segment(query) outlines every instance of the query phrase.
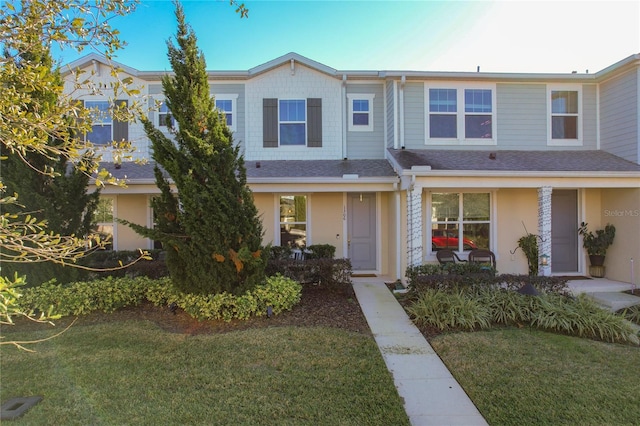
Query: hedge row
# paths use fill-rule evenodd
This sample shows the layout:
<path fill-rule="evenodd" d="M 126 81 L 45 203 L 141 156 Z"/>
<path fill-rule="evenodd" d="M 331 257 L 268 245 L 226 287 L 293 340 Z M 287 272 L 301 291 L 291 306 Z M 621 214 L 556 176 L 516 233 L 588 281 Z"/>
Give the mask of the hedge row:
<path fill-rule="evenodd" d="M 182 293 L 175 289 L 168 277 L 155 280 L 144 277 L 112 277 L 86 282 L 78 282 L 67 285 L 58 284 L 54 282 L 46 283 L 40 286 L 26 289 L 18 301 L 21 308 L 27 312 L 50 312 L 62 316 L 87 314 L 94 311 L 111 312 L 127 306 L 136 306 L 146 299 L 158 306 L 174 305 L 183 309 L 193 317 L 199 319 L 222 319 L 226 321 L 266 315 L 268 307 L 274 315 L 289 310 L 299 302 L 301 293 L 301 285 L 293 280 L 280 275 L 268 277 L 265 283 L 240 296 L 236 296 L 225 293 L 214 295 L 194 295 Z"/>

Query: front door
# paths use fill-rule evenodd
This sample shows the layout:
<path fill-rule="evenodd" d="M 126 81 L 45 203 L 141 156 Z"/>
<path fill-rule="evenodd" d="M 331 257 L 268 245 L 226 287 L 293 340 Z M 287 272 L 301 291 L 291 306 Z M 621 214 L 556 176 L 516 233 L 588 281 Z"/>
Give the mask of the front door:
<path fill-rule="evenodd" d="M 348 242 L 348 254 L 354 271 L 371 270 L 376 270 L 376 255 L 377 251 L 376 242 L 376 193 L 350 193 L 347 197 L 348 223 L 347 222 Z"/>
<path fill-rule="evenodd" d="M 551 255 L 552 259 L 551 266 L 552 272 L 578 272 L 578 239 L 577 194 L 577 190 L 553 190 L 552 195 L 552 251 Z"/>

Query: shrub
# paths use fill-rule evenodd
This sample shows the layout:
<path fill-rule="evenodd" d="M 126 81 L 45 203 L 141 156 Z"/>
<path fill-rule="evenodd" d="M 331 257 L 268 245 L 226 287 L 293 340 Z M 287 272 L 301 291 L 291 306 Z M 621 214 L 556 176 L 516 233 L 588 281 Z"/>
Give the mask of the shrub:
<path fill-rule="evenodd" d="M 460 275 L 472 276 L 478 274 L 483 274 L 489 276 L 495 275 L 495 270 L 493 267 L 478 263 L 472 263 L 464 262 L 462 263 L 434 264 L 426 264 L 409 267 L 406 270 L 405 275 L 408 281 L 408 285 L 411 286 L 418 280 L 425 276 Z"/>
<path fill-rule="evenodd" d="M 351 277 L 352 267 L 349 259 L 341 259 L 319 258 L 300 260 L 288 258 L 271 258 L 267 265 L 266 271 L 271 275 L 279 274 L 297 281 L 301 283 L 315 283 L 331 289 L 344 289 L 351 284 Z"/>
<path fill-rule="evenodd" d="M 462 291 L 450 293 L 431 289 L 421 293 L 419 297 L 407 310 L 415 322 L 420 325 L 430 325 L 443 330 L 459 329 L 466 330 L 482 329 L 490 327 L 491 323 L 491 316 L 488 308 L 474 298 L 469 296 L 469 294 Z"/>
<path fill-rule="evenodd" d="M 502 274 L 497 277 L 497 281 L 507 289 L 513 290 L 517 290 L 529 282 L 539 291 L 546 293 L 553 293 L 569 295 L 569 291 L 566 278 L 547 276 L 531 276 L 516 274 Z"/>
<path fill-rule="evenodd" d="M 311 245 L 307 247 L 308 252 L 307 257 L 309 259 L 319 259 L 324 258 L 329 259 L 333 259 L 335 255 L 336 247 L 332 245 L 328 244 L 319 244 L 315 245 Z"/>
<path fill-rule="evenodd" d="M 301 284 L 279 275 L 267 278 L 265 284 L 259 285 L 252 290 L 236 297 L 226 292 L 214 295 L 197 295 L 184 293 L 176 289 L 169 278 L 152 280 L 145 277 L 127 278 L 112 278 L 62 285 L 53 281 L 25 291 L 18 302 L 24 311 L 36 311 L 46 312 L 52 306 L 52 313 L 63 316 L 87 314 L 94 311 L 112 312 L 122 307 L 138 305 L 145 298 L 157 306 L 165 306 L 174 303 L 196 319 L 222 319 L 228 321 L 235 318 L 242 319 L 266 314 L 267 307 L 271 307 L 274 315 L 290 309 L 300 301 Z"/>

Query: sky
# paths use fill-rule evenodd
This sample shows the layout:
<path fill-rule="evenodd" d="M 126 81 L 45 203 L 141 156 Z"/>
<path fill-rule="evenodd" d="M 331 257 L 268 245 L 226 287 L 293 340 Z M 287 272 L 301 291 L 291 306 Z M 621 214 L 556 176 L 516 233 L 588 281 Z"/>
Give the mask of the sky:
<path fill-rule="evenodd" d="M 287 1 L 243 0 L 250 17 L 241 19 L 227 0 L 182 0 L 187 21 L 194 30 L 210 70 L 248 70 L 292 51 L 338 70 L 476 71 L 478 66 L 482 72 L 521 72 L 544 73 L 597 72 L 633 54 L 640 53 L 640 1 L 535 1 L 507 0 L 499 1 L 359 0 Z M 129 45 L 115 56 L 116 61 L 139 70 L 150 71 L 170 70 L 165 42 L 174 36 L 176 27 L 173 3 L 169 0 L 142 0 L 133 14 L 115 19 L 112 24 Z M 64 63 L 77 59 L 81 55 L 66 53 L 61 57 Z"/>

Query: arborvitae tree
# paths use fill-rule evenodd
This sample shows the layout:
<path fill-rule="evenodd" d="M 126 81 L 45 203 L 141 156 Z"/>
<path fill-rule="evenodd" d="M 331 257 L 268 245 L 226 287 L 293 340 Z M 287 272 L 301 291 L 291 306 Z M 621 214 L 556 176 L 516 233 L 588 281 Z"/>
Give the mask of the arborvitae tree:
<path fill-rule="evenodd" d="M 261 282 L 264 277 L 264 260 L 261 255 L 262 225 L 258 217 L 252 194 L 246 183 L 246 169 L 238 147 L 233 145 L 232 135 L 223 116 L 215 107 L 215 102 L 210 93 L 204 56 L 197 46 L 197 38 L 190 26 L 186 24 L 182 7 L 176 2 L 176 15 L 178 26 L 176 37 L 177 46 L 168 40 L 168 57 L 175 75 L 164 77 L 162 81 L 167 105 L 176 124 L 171 131 L 175 142 L 156 129 L 148 119 L 142 118 L 145 130 L 152 143 L 156 182 L 162 194 L 152 201 L 155 218 L 155 229 L 125 222 L 140 234 L 161 242 L 167 253 L 167 265 L 174 285 L 186 292 L 211 294 L 225 292 L 239 294 Z M 172 193 L 170 181 L 175 185 L 178 194 Z"/>
<path fill-rule="evenodd" d="M 89 174 L 81 170 L 88 169 L 94 159 L 92 153 L 81 154 L 76 160 L 82 167 L 73 167 L 66 157 L 52 152 L 46 155 L 36 152 L 28 152 L 21 154 L 16 151 L 2 151 L 5 156 L 2 165 L 2 179 L 8 194 L 19 194 L 18 205 L 4 205 L 4 212 L 27 213 L 47 221 L 47 231 L 62 235 L 74 235 L 80 237 L 90 234 L 92 226 L 93 213 L 97 206 L 99 198 L 99 189 L 88 194 Z M 46 73 L 51 83 L 57 90 L 35 86 L 30 90 L 30 101 L 22 107 L 34 113 L 46 112 L 56 107 L 58 100 L 58 94 L 62 92 L 63 80 L 53 63 L 48 46 L 34 43 L 29 51 L 22 52 L 11 60 L 16 61 L 17 67 L 38 66 L 41 78 Z M 78 279 L 82 270 L 48 261 L 28 263 L 5 263 L 2 272 L 4 276 L 13 276 L 15 271 L 20 275 L 26 275 L 28 285 L 36 285 L 54 278 L 59 282 L 64 283 Z M 53 135 L 49 136 L 48 147 L 63 147 L 68 142 Z M 17 78 L 13 82 L 13 88 L 30 85 L 31 81 L 24 82 Z M 67 118 L 70 128 L 73 123 L 72 118 Z"/>

